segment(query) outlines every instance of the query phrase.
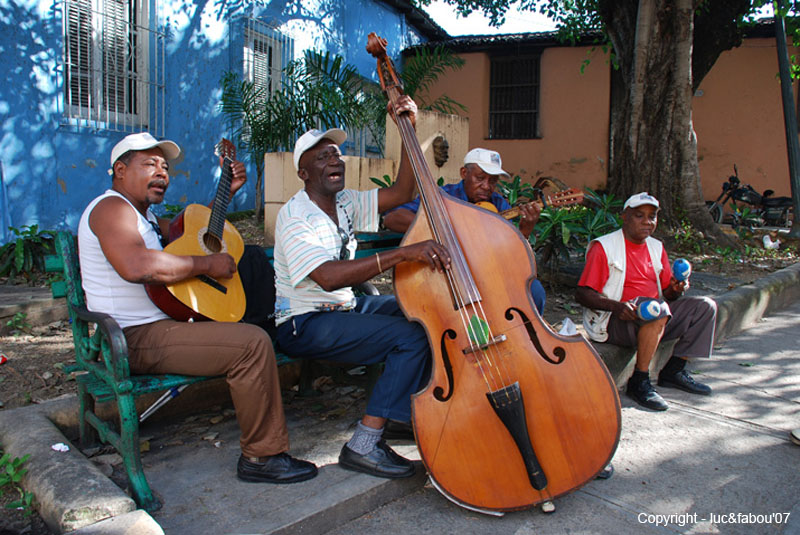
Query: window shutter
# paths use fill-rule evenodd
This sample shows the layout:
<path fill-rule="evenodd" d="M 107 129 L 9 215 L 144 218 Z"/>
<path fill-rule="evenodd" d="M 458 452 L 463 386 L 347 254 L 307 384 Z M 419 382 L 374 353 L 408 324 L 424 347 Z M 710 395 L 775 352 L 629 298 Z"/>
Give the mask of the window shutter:
<path fill-rule="evenodd" d="M 66 77 L 67 102 L 71 105 L 86 108 L 90 107 L 92 103 L 91 71 L 92 57 L 91 37 L 92 31 L 92 19 L 91 0 L 73 0 L 66 3 L 66 41 L 65 45 L 66 59 L 65 73 Z"/>

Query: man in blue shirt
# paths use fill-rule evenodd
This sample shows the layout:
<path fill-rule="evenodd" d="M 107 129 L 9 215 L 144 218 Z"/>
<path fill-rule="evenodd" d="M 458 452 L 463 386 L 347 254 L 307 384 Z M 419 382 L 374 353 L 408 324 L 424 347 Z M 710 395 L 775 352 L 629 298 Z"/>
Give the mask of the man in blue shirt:
<path fill-rule="evenodd" d="M 503 169 L 499 153 L 484 148 L 475 148 L 467 153 L 464 159 L 464 164 L 460 171 L 462 181 L 456 184 L 447 184 L 441 189 L 455 198 L 472 203 L 489 202 L 500 212 L 511 208 L 510 204 L 494 189 L 501 176 L 507 179 L 511 177 Z M 391 230 L 404 233 L 410 226 L 420 206 L 420 197 L 416 199 L 384 213 L 384 226 Z M 529 237 L 539 219 L 542 207 L 537 203 L 530 203 L 520 207 L 519 229 L 525 238 Z M 542 315 L 545 304 L 545 291 L 538 279 L 532 281 L 530 289 L 532 298 L 538 311 Z"/>

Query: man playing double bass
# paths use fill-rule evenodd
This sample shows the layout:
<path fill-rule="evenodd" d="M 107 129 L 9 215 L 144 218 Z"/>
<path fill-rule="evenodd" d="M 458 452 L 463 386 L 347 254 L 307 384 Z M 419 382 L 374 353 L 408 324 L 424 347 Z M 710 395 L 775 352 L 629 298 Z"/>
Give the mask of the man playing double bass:
<path fill-rule="evenodd" d="M 345 166 L 338 146 L 347 139 L 344 131 L 335 128 L 326 131 L 310 130 L 297 139 L 293 155 L 295 167 L 305 186 L 282 207 L 277 218 L 275 251 L 277 340 L 284 351 L 296 358 L 316 358 L 356 364 L 384 363 L 385 367 L 369 398 L 366 411 L 351 439 L 342 448 L 339 458 L 340 467 L 380 477 L 393 478 L 411 477 L 416 470 L 413 464 L 393 451 L 383 440 L 383 430 L 388 419 L 404 423 L 406 437 L 411 438 L 411 396 L 425 385 L 430 374 L 431 356 L 427 337 L 423 327 L 406 319 L 393 296 L 355 296 L 351 287 L 366 281 L 401 262 L 421 262 L 441 271 L 449 267 L 450 257 L 442 246 L 431 240 L 357 259 L 354 231 L 377 231 L 380 213 L 411 199 L 414 191 L 414 177 L 404 149 L 396 181 L 393 187 L 363 191 L 345 189 Z M 396 114 L 408 113 L 413 124 L 416 114 L 416 104 L 405 96 L 397 103 Z"/>
<path fill-rule="evenodd" d="M 442 186 L 442 190 L 455 198 L 472 203 L 489 202 L 500 212 L 511 208 L 510 204 L 494 190 L 501 176 L 509 179 L 509 174 L 502 169 L 502 163 L 499 153 L 484 148 L 474 148 L 466 154 L 463 165 L 460 170 L 461 182 Z M 412 223 L 420 205 L 420 199 L 418 197 L 412 201 L 384 213 L 384 226 L 393 231 L 405 233 Z M 520 216 L 519 229 L 525 238 L 529 237 L 540 217 L 541 206 L 536 203 L 528 203 L 520 207 Z M 545 305 L 545 291 L 539 280 L 534 278 L 530 286 L 531 295 L 538 312 L 542 315 Z"/>

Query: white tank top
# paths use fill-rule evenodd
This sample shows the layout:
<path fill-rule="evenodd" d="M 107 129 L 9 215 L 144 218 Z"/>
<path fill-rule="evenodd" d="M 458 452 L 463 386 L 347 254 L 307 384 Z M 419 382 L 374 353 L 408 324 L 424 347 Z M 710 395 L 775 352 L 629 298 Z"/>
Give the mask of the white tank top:
<path fill-rule="evenodd" d="M 143 284 L 128 282 L 121 277 L 105 257 L 97 237 L 91 229 L 89 223 L 90 214 L 99 201 L 114 195 L 126 201 L 137 216 L 137 228 L 144 241 L 147 248 L 161 250 L 162 246 L 158 236 L 149 221 L 157 222 L 155 215 L 148 209 L 146 218 L 122 195 L 112 190 L 107 190 L 104 194 L 96 198 L 87 207 L 81 217 L 78 229 L 78 245 L 82 284 L 86 296 L 87 308 L 92 311 L 110 314 L 122 328 L 150 323 L 169 317 L 154 305 L 147 295 Z"/>

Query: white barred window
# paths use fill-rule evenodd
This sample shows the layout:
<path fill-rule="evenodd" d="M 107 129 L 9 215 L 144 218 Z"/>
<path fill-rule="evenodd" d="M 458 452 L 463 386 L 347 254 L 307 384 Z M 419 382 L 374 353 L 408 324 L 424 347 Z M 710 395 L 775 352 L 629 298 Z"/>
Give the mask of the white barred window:
<path fill-rule="evenodd" d="M 282 70 L 293 58 L 293 40 L 275 28 L 257 19 L 249 18 L 246 23 L 244 50 L 244 75 L 247 80 L 269 93 L 279 90 Z"/>
<path fill-rule="evenodd" d="M 163 101 L 164 97 L 163 50 L 163 37 L 151 29 L 150 9 L 155 7 L 154 0 L 63 0 L 64 51 L 63 55 L 64 91 L 64 115 L 70 124 L 120 131 L 148 130 L 157 135 L 163 135 Z"/>

